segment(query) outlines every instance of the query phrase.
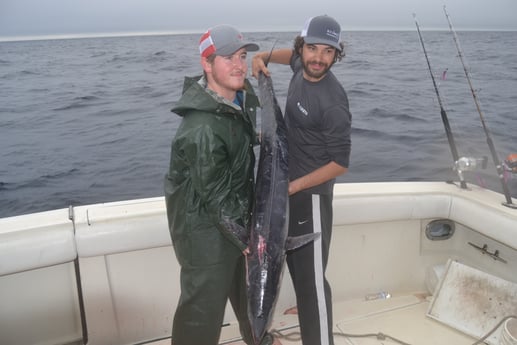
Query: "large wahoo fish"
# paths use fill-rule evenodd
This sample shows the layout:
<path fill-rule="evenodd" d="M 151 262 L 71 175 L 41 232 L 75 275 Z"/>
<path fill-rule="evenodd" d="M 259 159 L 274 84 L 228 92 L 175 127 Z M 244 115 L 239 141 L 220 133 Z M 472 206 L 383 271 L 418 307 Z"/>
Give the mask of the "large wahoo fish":
<path fill-rule="evenodd" d="M 294 249 L 314 240 L 314 234 L 293 238 L 287 237 L 288 229 L 288 186 L 289 182 L 288 173 L 288 148 L 286 126 L 282 112 L 275 96 L 271 78 L 260 73 L 258 80 L 261 108 L 261 137 L 260 154 L 257 171 L 255 200 L 248 245 L 250 252 L 247 256 L 248 302 L 248 312 L 255 341 L 258 345 L 270 325 L 280 285 L 285 259 L 286 251 Z"/>

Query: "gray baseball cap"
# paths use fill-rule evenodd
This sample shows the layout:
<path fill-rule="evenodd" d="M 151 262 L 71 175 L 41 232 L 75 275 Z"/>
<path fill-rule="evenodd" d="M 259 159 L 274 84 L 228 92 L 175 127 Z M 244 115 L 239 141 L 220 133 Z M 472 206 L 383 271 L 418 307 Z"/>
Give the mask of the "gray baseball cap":
<path fill-rule="evenodd" d="M 201 37 L 199 43 L 199 50 L 202 57 L 207 57 L 213 54 L 221 56 L 227 56 L 231 55 L 241 48 L 245 48 L 248 51 L 256 51 L 260 48 L 257 44 L 249 42 L 245 42 L 242 34 L 235 28 L 229 25 L 218 25 L 207 30 Z"/>
<path fill-rule="evenodd" d="M 340 41 L 341 33 L 341 27 L 333 18 L 327 15 L 322 15 L 320 16 L 312 17 L 307 20 L 301 32 L 300 36 L 304 38 L 305 43 L 310 44 L 325 44 L 333 47 L 341 51 Z"/>

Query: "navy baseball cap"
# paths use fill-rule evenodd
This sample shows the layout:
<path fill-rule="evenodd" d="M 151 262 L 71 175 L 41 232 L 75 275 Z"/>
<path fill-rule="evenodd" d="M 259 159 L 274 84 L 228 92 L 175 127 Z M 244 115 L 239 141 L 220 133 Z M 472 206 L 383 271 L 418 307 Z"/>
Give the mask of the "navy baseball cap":
<path fill-rule="evenodd" d="M 341 27 L 333 18 L 327 15 L 322 15 L 320 16 L 312 17 L 307 20 L 301 32 L 300 36 L 304 38 L 305 43 L 310 44 L 323 44 L 331 46 L 341 51 L 340 41 L 341 33 Z"/>

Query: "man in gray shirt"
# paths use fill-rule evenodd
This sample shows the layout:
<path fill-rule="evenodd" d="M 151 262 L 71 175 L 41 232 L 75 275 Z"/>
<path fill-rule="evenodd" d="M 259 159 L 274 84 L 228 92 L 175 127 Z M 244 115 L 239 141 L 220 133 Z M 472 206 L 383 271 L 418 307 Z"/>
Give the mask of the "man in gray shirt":
<path fill-rule="evenodd" d="M 289 236 L 296 236 L 310 233 L 321 233 L 320 237 L 312 243 L 287 253 L 287 261 L 297 298 L 297 307 L 303 345 L 333 345 L 333 329 L 331 289 L 325 275 L 328 259 L 332 227 L 332 211 L 333 189 L 336 177 L 346 173 L 348 169 L 351 146 L 351 116 L 345 90 L 330 70 L 331 66 L 344 56 L 343 45 L 340 41 L 341 27 L 332 17 L 322 15 L 308 19 L 300 35 L 295 38 L 294 49 L 279 49 L 268 52 L 256 53 L 252 61 L 252 73 L 257 78 L 260 71 L 269 76 L 265 61 L 290 65 L 293 72 L 288 91 L 285 114 L 288 135 L 289 153 L 289 198 L 290 207 Z"/>

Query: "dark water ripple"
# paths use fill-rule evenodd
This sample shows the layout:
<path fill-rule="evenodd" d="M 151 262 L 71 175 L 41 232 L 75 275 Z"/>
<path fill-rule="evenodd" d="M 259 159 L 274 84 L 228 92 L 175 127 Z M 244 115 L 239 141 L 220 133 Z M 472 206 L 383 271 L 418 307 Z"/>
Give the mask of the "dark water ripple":
<path fill-rule="evenodd" d="M 163 177 L 168 165 L 170 143 L 180 119 L 169 111 L 173 102 L 179 98 L 184 77 L 200 74 L 196 35 L 161 36 L 56 40 L 0 43 L 0 217 L 17 215 L 77 205 L 162 195 Z M 452 160 L 440 115 L 440 110 L 416 32 L 344 32 L 347 57 L 332 68 L 347 90 L 353 117 L 353 145 L 350 170 L 339 182 L 382 181 L 443 181 L 457 179 L 452 170 Z M 501 158 L 517 150 L 515 109 L 517 105 L 517 32 L 459 32 L 458 36 L 488 125 Z M 491 154 L 450 32 L 424 32 L 423 36 L 460 154 L 479 157 Z M 295 33 L 249 33 L 247 38 L 255 40 L 264 51 L 276 47 L 291 47 Z M 485 170 L 467 174 L 468 181 L 498 191 L 502 190 L 492 163 Z M 280 104 L 284 103 L 291 71 L 286 66 L 270 65 Z M 517 177 L 509 181 L 513 195 L 517 197 Z M 445 70 L 446 80 L 440 79 Z"/>

